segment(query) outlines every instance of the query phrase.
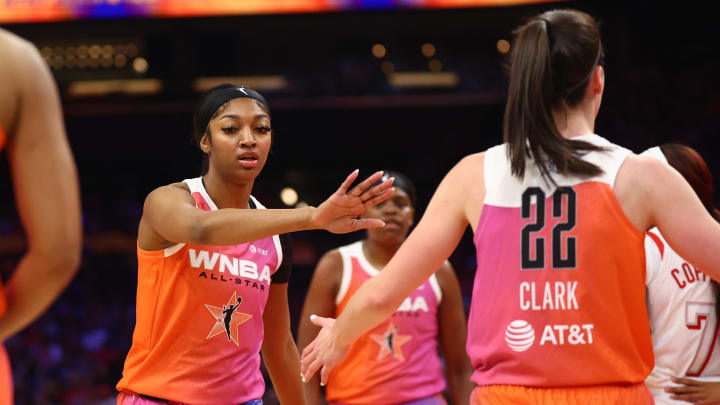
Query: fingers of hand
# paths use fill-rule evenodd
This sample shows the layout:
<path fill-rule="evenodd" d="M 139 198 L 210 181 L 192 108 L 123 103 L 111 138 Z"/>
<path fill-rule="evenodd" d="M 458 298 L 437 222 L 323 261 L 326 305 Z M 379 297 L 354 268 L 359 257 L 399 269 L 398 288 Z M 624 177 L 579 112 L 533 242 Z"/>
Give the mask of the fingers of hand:
<path fill-rule="evenodd" d="M 370 207 L 374 206 L 390 198 L 393 194 L 395 189 L 391 187 L 391 189 L 386 190 L 380 194 L 365 202 L 364 201 L 364 205 L 366 209 Z"/>
<path fill-rule="evenodd" d="M 311 362 L 314 357 L 313 351 L 316 344 L 316 340 L 314 340 L 307 346 L 306 346 L 302 353 L 301 360 L 301 369 L 303 373 L 304 374 L 308 364 Z"/>
<path fill-rule="evenodd" d="M 693 403 L 703 401 L 703 397 L 699 394 L 682 394 L 678 395 L 671 395 L 671 399 L 679 400 Z"/>
<path fill-rule="evenodd" d="M 321 317 L 313 314 L 310 318 L 311 322 L 312 323 L 317 326 L 323 327 L 332 325 L 332 318 Z"/>
<path fill-rule="evenodd" d="M 361 194 L 359 198 L 364 202 L 383 192 L 391 187 L 394 181 L 394 178 L 390 178 L 382 183 L 372 187 Z"/>
<path fill-rule="evenodd" d="M 373 184 L 379 180 L 382 177 L 383 173 L 382 171 L 378 171 L 363 181 L 352 189 L 348 194 L 354 197 L 358 197 Z"/>
<path fill-rule="evenodd" d="M 324 386 L 326 385 L 329 377 L 330 369 L 327 365 L 323 365 L 320 376 L 321 376 L 321 385 Z"/>
<path fill-rule="evenodd" d="M 703 385 L 701 381 L 688 378 L 684 378 L 674 377 L 673 376 L 672 381 L 677 384 L 681 384 L 689 386 L 698 386 Z"/>
<path fill-rule="evenodd" d="M 664 390 L 669 393 L 685 394 L 690 393 L 694 393 L 699 392 L 700 388 L 699 387 L 691 386 L 681 386 L 679 387 L 666 387 Z"/>
<path fill-rule="evenodd" d="M 313 377 L 315 373 L 319 370 L 322 365 L 322 363 L 318 358 L 308 365 L 308 366 L 303 374 L 305 379 L 305 381 L 310 381 Z"/>
<path fill-rule="evenodd" d="M 357 178 L 359 173 L 359 169 L 357 169 L 351 173 L 345 180 L 341 185 L 339 190 L 341 193 L 345 193 L 356 179 Z"/>
<path fill-rule="evenodd" d="M 368 229 L 374 229 L 383 227 L 385 224 L 384 222 L 378 219 L 360 219 L 355 222 L 353 230 Z"/>

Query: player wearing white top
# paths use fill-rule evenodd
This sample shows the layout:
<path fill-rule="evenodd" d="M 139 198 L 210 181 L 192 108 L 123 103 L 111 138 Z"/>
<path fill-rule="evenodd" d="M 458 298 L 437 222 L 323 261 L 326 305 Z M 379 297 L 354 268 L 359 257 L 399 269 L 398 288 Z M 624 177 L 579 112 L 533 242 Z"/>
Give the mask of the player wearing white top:
<path fill-rule="evenodd" d="M 655 367 L 646 382 L 658 405 L 683 404 L 696 401 L 713 404 L 710 389 L 720 388 L 720 384 L 700 384 L 699 381 L 709 382 L 720 381 L 720 349 L 718 345 L 718 333 L 720 326 L 717 308 L 717 284 L 693 265 L 676 253 L 668 244 L 657 229 L 653 228 L 647 234 L 645 242 L 647 268 L 646 272 L 647 304 L 655 357 Z M 705 163 L 697 152 L 686 146 L 675 144 L 667 144 L 647 150 L 643 153 L 657 158 L 671 165 L 686 178 L 708 210 L 712 213 L 712 177 Z M 670 386 L 677 386 L 677 382 L 691 384 L 667 390 Z M 688 379 L 679 377 L 693 377 Z"/>

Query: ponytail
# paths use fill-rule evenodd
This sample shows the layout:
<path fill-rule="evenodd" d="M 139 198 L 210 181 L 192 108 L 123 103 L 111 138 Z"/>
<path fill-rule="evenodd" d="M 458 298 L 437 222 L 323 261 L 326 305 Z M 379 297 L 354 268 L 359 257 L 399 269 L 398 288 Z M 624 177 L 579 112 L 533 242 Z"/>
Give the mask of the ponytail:
<path fill-rule="evenodd" d="M 589 15 L 577 11 L 559 10 L 545 13 L 517 29 L 511 55 L 509 74 L 509 87 L 503 125 L 504 139 L 507 143 L 512 173 L 520 178 L 524 177 L 527 158 L 532 158 L 538 166 L 543 177 L 554 184 L 551 172 L 584 176 L 592 176 L 602 173 L 602 169 L 582 159 L 583 154 L 593 151 L 601 151 L 605 149 L 588 142 L 563 138 L 556 126 L 553 111 L 575 106 L 582 100 L 593 73 L 602 60 L 602 47 L 597 25 Z"/>

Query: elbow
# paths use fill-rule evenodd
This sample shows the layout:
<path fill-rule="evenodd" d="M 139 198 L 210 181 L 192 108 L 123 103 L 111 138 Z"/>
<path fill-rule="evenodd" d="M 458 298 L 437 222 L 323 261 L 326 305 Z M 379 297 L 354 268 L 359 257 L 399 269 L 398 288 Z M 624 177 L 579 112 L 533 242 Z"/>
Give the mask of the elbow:
<path fill-rule="evenodd" d="M 53 276 L 62 279 L 68 279 L 75 275 L 81 263 L 82 252 L 81 254 L 82 245 L 79 235 L 77 238 L 71 238 L 55 241 L 53 243 L 36 246 L 31 245 L 26 256 L 34 258 L 41 262 L 43 267 L 49 276 Z"/>
<path fill-rule="evenodd" d="M 375 292 L 368 297 L 367 304 L 370 310 L 374 312 L 391 314 L 397 310 L 402 302 L 402 299 L 399 300 L 395 297 L 394 297 L 385 290 L 383 289 L 375 289 Z"/>
<path fill-rule="evenodd" d="M 195 244 L 206 245 L 210 244 L 211 234 L 211 226 L 207 220 L 203 219 L 193 223 L 190 228 L 189 232 L 189 236 L 190 242 Z"/>

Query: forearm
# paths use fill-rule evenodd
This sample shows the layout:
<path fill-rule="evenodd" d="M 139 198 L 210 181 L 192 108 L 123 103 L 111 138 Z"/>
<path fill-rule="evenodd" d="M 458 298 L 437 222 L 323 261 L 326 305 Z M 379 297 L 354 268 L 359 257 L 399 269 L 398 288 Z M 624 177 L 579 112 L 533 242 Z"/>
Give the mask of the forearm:
<path fill-rule="evenodd" d="M 467 369 L 459 370 L 448 370 L 448 382 L 450 397 L 453 405 L 468 405 L 469 401 L 474 385 L 470 379 L 472 373 L 469 367 Z"/>
<path fill-rule="evenodd" d="M 340 347 L 346 347 L 361 336 L 390 317 L 400 305 L 405 296 L 393 293 L 383 288 L 382 273 L 367 281 L 352 297 L 337 319 L 333 332 L 333 341 Z"/>
<path fill-rule="evenodd" d="M 308 405 L 323 405 L 326 403 L 324 399 L 323 393 L 320 386 L 320 379 L 318 375 L 315 375 L 309 382 L 305 383 L 304 388 L 306 401 Z"/>
<path fill-rule="evenodd" d="M 301 315 L 301 319 L 298 331 L 298 348 L 301 352 L 317 335 L 317 327 L 311 324 L 309 320 L 308 305 L 306 304 Z M 316 375 L 309 381 L 304 384 L 305 397 L 308 405 L 320 405 L 324 404 L 323 397 L 321 389 L 319 376 Z M 327 316 L 332 316 L 328 314 L 319 313 L 316 315 Z M 308 294 L 313 294 L 312 287 Z"/>
<path fill-rule="evenodd" d="M 53 257 L 49 252 L 45 254 L 30 250 L 23 258 L 11 277 L 4 290 L 8 305 L 6 311 L 0 318 L 0 342 L 5 340 L 17 333 L 33 321 L 47 309 L 55 299 L 63 290 L 75 274 L 78 264 L 78 257 L 70 253 L 64 258 Z"/>
<path fill-rule="evenodd" d="M 298 351 L 290 335 L 288 333 L 288 337 L 284 343 L 275 346 L 268 342 L 264 342 L 273 348 L 269 350 L 263 350 L 263 358 L 277 395 L 279 400 L 282 405 L 305 405 L 305 394 L 300 375 L 300 359 Z"/>
<path fill-rule="evenodd" d="M 297 209 L 259 210 L 225 209 L 203 213 L 200 219 L 191 232 L 191 242 L 207 245 L 229 245 L 245 243 L 261 239 L 275 235 L 317 228 L 313 223 L 314 206 Z"/>

